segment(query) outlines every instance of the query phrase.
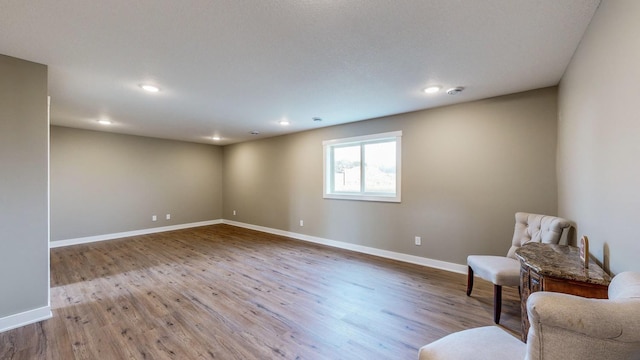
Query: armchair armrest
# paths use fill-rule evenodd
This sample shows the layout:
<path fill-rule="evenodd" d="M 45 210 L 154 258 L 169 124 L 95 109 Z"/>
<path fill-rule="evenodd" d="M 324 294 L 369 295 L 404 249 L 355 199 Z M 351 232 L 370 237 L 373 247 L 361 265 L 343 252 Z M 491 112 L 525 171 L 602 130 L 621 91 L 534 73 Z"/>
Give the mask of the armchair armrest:
<path fill-rule="evenodd" d="M 565 294 L 549 292 L 535 292 L 529 297 L 527 305 L 528 314 L 532 329 L 539 334 L 542 327 L 549 326 L 562 329 L 596 339 L 612 339 L 623 342 L 639 342 L 640 325 L 637 321 L 638 301 L 631 299 L 609 300 L 591 299 Z"/>

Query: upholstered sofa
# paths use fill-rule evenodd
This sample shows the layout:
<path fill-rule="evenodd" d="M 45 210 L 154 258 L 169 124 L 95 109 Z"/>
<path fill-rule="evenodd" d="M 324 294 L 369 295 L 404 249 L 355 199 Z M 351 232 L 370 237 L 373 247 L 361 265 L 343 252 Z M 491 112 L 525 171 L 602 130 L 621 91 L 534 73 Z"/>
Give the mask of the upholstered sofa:
<path fill-rule="evenodd" d="M 608 290 L 609 299 L 589 299 L 566 294 L 547 292 L 536 292 L 529 297 L 527 304 L 528 315 L 531 324 L 526 344 L 497 326 L 482 327 L 453 333 L 421 348 L 419 352 L 419 360 L 484 360 L 515 359 L 538 360 L 578 360 L 595 359 L 612 360 L 623 359 L 627 360 L 640 359 L 640 272 L 623 272 L 613 278 Z"/>

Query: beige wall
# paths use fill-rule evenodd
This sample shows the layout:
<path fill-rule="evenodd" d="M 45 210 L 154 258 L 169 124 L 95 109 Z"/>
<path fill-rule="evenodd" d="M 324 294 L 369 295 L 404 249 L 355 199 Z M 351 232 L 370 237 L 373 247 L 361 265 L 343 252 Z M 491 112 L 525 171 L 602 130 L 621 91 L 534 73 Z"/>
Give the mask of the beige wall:
<path fill-rule="evenodd" d="M 84 130 L 51 126 L 51 241 L 62 240 L 196 222 L 220 219 L 222 207 L 221 185 L 222 149 L 217 146 Z M 156 222 L 150 221 L 153 214 L 159 216 Z M 167 213 L 171 214 L 171 220 L 164 220 Z"/>
<path fill-rule="evenodd" d="M 557 210 L 555 159 L 556 155 L 557 95 L 556 87 L 475 102 L 377 119 L 224 147 L 223 187 L 224 191 L 224 218 L 236 221 L 455 263 L 466 264 L 466 255 L 474 253 L 506 254 L 513 232 L 515 211 L 555 214 Z M 402 204 L 322 199 L 322 141 L 332 139 L 391 131 L 403 130 Z M 422 246 L 414 246 L 414 236 L 422 236 Z M 304 227 L 298 225 L 302 218 Z"/>
<path fill-rule="evenodd" d="M 48 264 L 49 255 L 48 240 L 48 147 L 47 66 L 0 55 L 0 320 L 7 316 L 47 307 L 49 303 L 48 292 L 49 271 Z"/>
<path fill-rule="evenodd" d="M 640 270 L 640 237 L 637 230 L 640 219 L 640 91 L 640 43 L 637 38 L 640 33 L 640 2 L 635 0 L 603 0 L 590 25 L 560 84 L 559 99 L 559 146 L 558 153 L 559 213 L 577 222 L 577 235 L 589 235 L 592 254 L 614 273 L 626 270 Z"/>

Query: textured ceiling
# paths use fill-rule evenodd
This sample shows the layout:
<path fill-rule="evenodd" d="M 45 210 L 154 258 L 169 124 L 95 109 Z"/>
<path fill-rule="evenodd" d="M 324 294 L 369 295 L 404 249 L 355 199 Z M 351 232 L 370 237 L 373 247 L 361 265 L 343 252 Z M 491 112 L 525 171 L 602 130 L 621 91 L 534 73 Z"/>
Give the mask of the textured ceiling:
<path fill-rule="evenodd" d="M 57 125 L 208 143 L 212 135 L 220 135 L 224 144 L 372 118 L 556 85 L 559 81 L 600 0 L 192 0 L 184 1 L 136 0 L 83 1 L 79 0 L 23 0 L 0 2 L 0 53 L 48 65 L 52 123 Z M 429 96 L 420 91 L 429 84 L 466 87 L 463 93 L 452 97 L 443 92 Z M 147 94 L 138 87 L 147 81 L 161 87 L 160 93 Z M 107 128 L 96 123 L 103 116 L 115 122 Z M 292 123 L 285 128 L 277 123 L 284 118 Z M 312 117 L 321 117 L 323 122 L 313 122 Z M 260 135 L 249 135 L 252 130 L 260 131 Z"/>

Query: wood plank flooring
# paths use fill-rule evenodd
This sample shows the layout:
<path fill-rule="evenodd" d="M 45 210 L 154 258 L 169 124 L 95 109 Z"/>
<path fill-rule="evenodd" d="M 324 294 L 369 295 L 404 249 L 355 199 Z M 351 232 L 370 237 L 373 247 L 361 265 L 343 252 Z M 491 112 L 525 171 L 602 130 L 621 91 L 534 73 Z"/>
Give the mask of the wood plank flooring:
<path fill-rule="evenodd" d="M 472 297 L 465 296 L 467 276 L 332 248 L 226 225 L 203 227 L 60 248 L 51 249 L 51 301 L 54 318 L 0 334 L 0 359 L 347 359 L 416 359 L 419 347 L 452 332 L 479 326 L 492 325 L 492 285 L 477 278 Z M 502 326 L 517 335 L 520 329 L 518 290 L 504 288 Z"/>

